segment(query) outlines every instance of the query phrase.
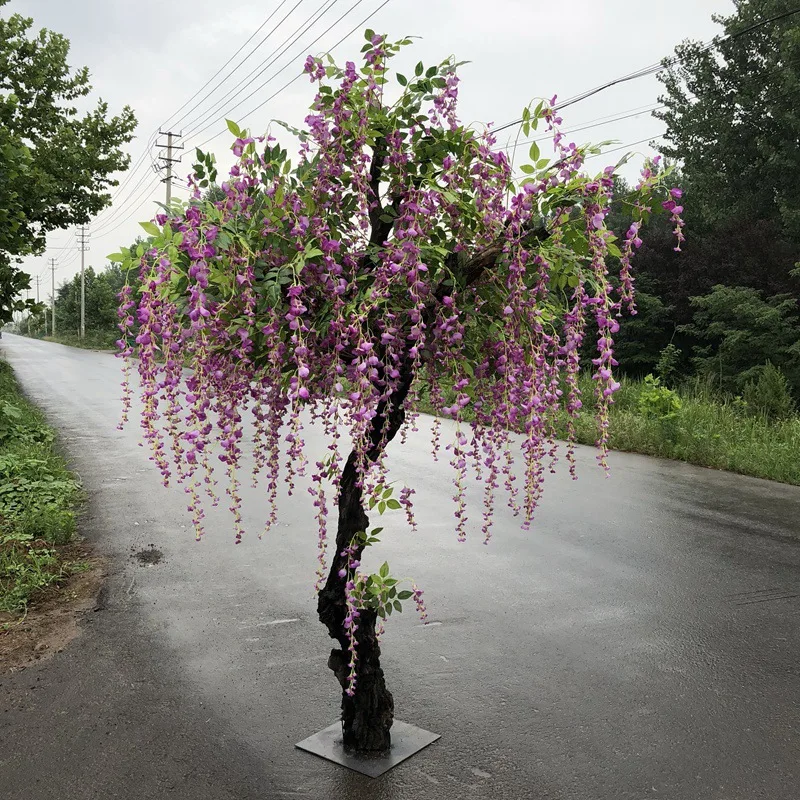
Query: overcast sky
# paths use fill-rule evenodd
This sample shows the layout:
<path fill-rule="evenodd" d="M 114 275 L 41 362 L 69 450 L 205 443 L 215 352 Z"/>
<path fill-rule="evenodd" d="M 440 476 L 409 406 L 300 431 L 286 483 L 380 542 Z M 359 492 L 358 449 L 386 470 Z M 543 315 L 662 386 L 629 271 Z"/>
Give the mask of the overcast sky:
<path fill-rule="evenodd" d="M 304 76 L 255 112 L 249 112 L 298 74 L 307 53 L 322 54 L 355 27 L 357 31 L 332 51 L 338 61 L 357 60 L 365 26 L 394 38 L 410 34 L 422 37 L 396 65 L 409 74 L 419 59 L 429 66 L 452 54 L 471 63 L 461 68 L 460 115 L 464 123 L 494 121 L 498 126 L 517 118 L 530 99 L 557 95 L 563 100 L 662 59 L 684 38 L 706 40 L 720 31 L 711 14 L 731 12 L 731 0 L 561 0 L 557 3 L 528 0 L 285 0 L 195 0 L 181 4 L 167 0 L 12 0 L 1 13 L 19 12 L 34 17 L 35 25 L 62 33 L 71 41 L 70 64 L 89 67 L 96 97 L 102 97 L 116 113 L 127 103 L 135 110 L 139 125 L 130 149 L 133 169 L 116 191 L 114 205 L 92 223 L 91 247 L 86 263 L 102 270 L 106 255 L 133 241 L 141 231 L 137 222 L 150 219 L 165 190 L 150 166 L 158 154 L 151 138 L 161 125 L 186 134 L 182 142 L 191 149 L 223 129 L 226 116 L 262 133 L 273 118 L 301 125 L 314 93 Z M 574 133 L 575 142 L 614 140 L 641 154 L 652 152 L 645 141 L 658 136 L 664 128 L 647 110 L 656 104 L 661 85 L 651 76 L 613 87 L 564 111 L 565 130 L 614 116 L 629 116 Z M 51 233 L 46 255 L 26 262 L 31 275 L 43 274 L 43 288 L 50 284 L 45 258 L 57 258 L 56 282 L 70 278 L 81 266 L 73 231 Z M 230 136 L 225 133 L 203 146 L 227 165 Z M 273 12 L 272 19 L 195 99 L 183 107 Z M 268 37 L 231 76 L 231 71 L 269 33 Z M 178 170 L 184 176 L 190 167 L 186 158 Z M 623 152 L 614 152 L 607 161 L 613 164 Z"/>

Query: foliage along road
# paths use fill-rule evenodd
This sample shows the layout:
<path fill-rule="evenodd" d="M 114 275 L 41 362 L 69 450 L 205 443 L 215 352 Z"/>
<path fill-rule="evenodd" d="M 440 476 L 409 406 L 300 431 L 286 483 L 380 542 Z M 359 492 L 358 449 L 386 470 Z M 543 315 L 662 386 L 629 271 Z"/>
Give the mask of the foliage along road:
<path fill-rule="evenodd" d="M 98 612 L 87 615 L 82 636 L 49 662 L 0 678 L 2 794 L 20 800 L 113 797 L 128 799 L 371 798 L 476 798 L 738 800 L 795 798 L 800 775 L 798 635 L 800 624 L 800 489 L 634 455 L 613 454 L 611 480 L 604 480 L 588 447 L 579 450 L 580 480 L 573 484 L 564 471 L 551 479 L 533 531 L 521 532 L 509 512 L 498 512 L 493 543 L 481 545 L 476 511 L 473 539 L 459 546 L 452 533 L 450 472 L 445 460 L 431 462 L 425 431 L 389 448 L 394 478 L 415 480 L 420 532 L 407 533 L 400 512 L 381 521 L 387 529 L 374 557 L 415 578 L 426 591 L 432 625 L 422 628 L 411 612 L 390 619 L 384 641 L 384 664 L 399 718 L 444 734 L 439 742 L 375 782 L 294 750 L 293 744 L 336 719 L 339 694 L 325 663 L 331 642 L 314 615 L 315 536 L 312 509 L 302 484 L 294 498 L 283 498 L 281 524 L 259 542 L 263 506 L 258 490 L 245 491 L 245 520 L 252 536 L 236 547 L 226 511 L 209 512 L 207 538 L 196 544 L 189 529 L 182 489 L 163 489 L 133 427 L 117 432 L 119 363 L 111 356 L 7 335 L 0 346 L 26 392 L 47 411 L 89 493 L 83 532 L 115 565 Z M 321 453 L 326 443 L 311 430 L 307 438 Z"/>

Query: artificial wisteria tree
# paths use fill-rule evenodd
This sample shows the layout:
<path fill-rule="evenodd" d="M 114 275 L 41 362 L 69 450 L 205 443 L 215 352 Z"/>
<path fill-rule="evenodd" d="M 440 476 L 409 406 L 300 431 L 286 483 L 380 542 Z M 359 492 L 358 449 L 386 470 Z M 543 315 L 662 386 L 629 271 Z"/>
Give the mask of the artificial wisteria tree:
<path fill-rule="evenodd" d="M 457 65 L 451 59 L 428 69 L 417 63 L 413 77 L 389 74 L 389 61 L 406 45 L 367 31 L 363 67 L 308 58 L 305 69 L 318 88 L 304 131 L 291 130 L 301 142 L 296 166 L 272 137 L 253 137 L 230 122 L 237 160 L 218 195 L 204 192 L 217 181 L 213 157 L 199 152 L 190 184 L 194 197 L 145 224 L 151 243 L 114 256 L 139 273 L 122 292 L 120 345 L 129 366 L 138 355 L 144 433 L 166 483 L 173 474 L 184 483 L 198 536 L 203 532 L 203 494 L 214 497 L 211 459 L 224 463 L 236 542 L 243 537 L 239 467 L 248 408 L 253 416 L 255 472 L 266 474 L 267 528 L 276 520 L 280 471 L 291 488 L 305 468 L 303 430 L 310 424 L 322 425 L 329 441 L 328 455 L 309 471 L 319 530 L 318 614 L 338 646 L 328 661 L 341 686 L 345 745 L 361 752 L 384 752 L 389 746 L 394 704 L 379 663 L 378 635 L 385 618 L 411 598 L 424 617 L 423 593 L 414 585 L 404 589 L 384 564 L 376 574 L 365 574 L 360 564 L 363 549 L 377 542 L 380 529 L 370 529 L 367 512 L 402 508 L 413 527 L 412 486 L 394 492 L 386 478 L 386 446 L 411 423 L 421 391 L 439 414 L 455 421 L 455 439 L 445 448 L 454 472 L 455 534 L 463 541 L 468 531 L 464 492 L 472 469 L 483 482 L 482 537 L 489 540 L 496 495 L 502 488 L 526 527 L 533 517 L 547 469 L 556 455 L 556 415 L 575 416 L 580 408 L 579 353 L 590 316 L 599 327 L 594 372 L 599 422 L 598 459 L 605 465 L 609 405 L 616 389 L 612 336 L 623 308 L 634 310 L 630 257 L 640 243 L 638 230 L 654 210 L 671 213 L 681 240 L 679 191 L 669 190 L 657 162 L 646 164 L 636 190 L 624 199 L 636 220 L 618 243 L 607 227 L 615 167 L 588 175 L 584 161 L 594 150 L 566 142 L 552 101 L 525 108 L 520 126 L 523 136 L 544 127 L 554 145 L 552 157 L 544 157 L 534 142 L 518 176 L 490 129 L 465 128 L 456 117 Z M 335 540 L 329 549 L 327 522 L 330 499 L 339 509 Z M 525 477 L 517 482 L 511 468 L 516 441 L 520 441 Z M 439 426 L 435 421 L 433 451 L 439 450 Z M 565 455 L 575 473 L 570 443 Z M 132 390 L 126 385 L 126 415 Z M 612 279 L 611 260 L 620 267 Z"/>

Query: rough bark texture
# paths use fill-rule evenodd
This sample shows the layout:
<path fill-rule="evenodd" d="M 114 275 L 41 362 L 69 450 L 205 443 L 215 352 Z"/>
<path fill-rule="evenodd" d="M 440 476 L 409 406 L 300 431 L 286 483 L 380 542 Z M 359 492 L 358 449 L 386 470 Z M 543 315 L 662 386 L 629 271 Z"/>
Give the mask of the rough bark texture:
<path fill-rule="evenodd" d="M 319 596 L 318 613 L 320 620 L 328 629 L 330 636 L 339 642 L 341 648 L 332 650 L 328 663 L 342 687 L 342 717 L 345 747 L 365 754 L 386 752 L 391 745 L 390 730 L 393 721 L 394 703 L 392 695 L 386 686 L 380 662 L 380 650 L 375 630 L 376 614 L 374 610 L 361 610 L 356 634 L 357 668 L 355 696 L 349 697 L 345 692 L 349 670 L 348 637 L 343 625 L 346 615 L 345 587 L 346 579 L 339 576 L 339 571 L 347 566 L 341 554 L 357 533 L 368 530 L 369 521 L 364 508 L 362 490 L 358 483 L 357 454 L 351 451 L 341 476 L 338 500 L 339 513 L 335 554 L 328 579 Z M 385 446 L 395 437 L 405 419 L 404 404 L 413 379 L 410 365 L 407 361 L 402 370 L 398 386 L 386 403 L 381 403 L 371 425 L 368 458 L 374 462 Z M 360 558 L 362 548 L 357 551 L 356 558 Z"/>

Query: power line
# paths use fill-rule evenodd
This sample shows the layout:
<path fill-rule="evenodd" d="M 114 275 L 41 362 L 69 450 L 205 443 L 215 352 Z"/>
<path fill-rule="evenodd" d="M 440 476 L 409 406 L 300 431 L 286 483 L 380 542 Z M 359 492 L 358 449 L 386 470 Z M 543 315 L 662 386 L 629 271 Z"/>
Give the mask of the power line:
<path fill-rule="evenodd" d="M 133 179 L 145 162 L 148 155 L 157 138 L 158 128 L 150 136 L 140 156 L 129 170 L 124 180 L 116 189 L 112 197 L 112 203 L 120 195 Z M 170 120 L 180 112 L 208 86 L 257 34 L 264 26 L 284 4 L 288 0 L 283 0 L 278 7 L 251 35 L 244 43 L 201 88 L 175 112 L 166 119 Z M 116 209 L 108 208 L 109 216 L 100 215 L 96 221 L 104 224 L 110 221 Z M 263 39 L 241 63 L 247 60 L 264 41 Z M 140 181 L 129 194 L 129 196 L 142 184 L 141 178 Z M 233 74 L 234 70 L 225 78 L 225 80 Z"/>
<path fill-rule="evenodd" d="M 338 0 L 323 0 L 322 5 L 278 45 L 278 52 L 263 61 L 242 80 L 242 86 L 234 89 L 213 105 L 211 109 L 201 114 L 186 125 L 189 130 L 188 135 L 199 135 L 217 122 L 220 113 L 228 113 L 243 103 L 257 91 L 266 84 L 263 84 L 234 106 L 221 111 L 227 102 L 234 99 L 247 89 L 252 83 L 251 78 L 256 78 L 262 75 L 268 69 L 294 44 L 309 30 L 335 5 Z M 283 70 L 278 70 L 267 82 L 277 76 Z M 356 6 L 364 0 L 357 0 Z M 198 130 L 198 126 L 205 126 Z"/>
<path fill-rule="evenodd" d="M 108 228 L 109 226 L 114 224 L 115 220 L 119 215 L 124 207 L 128 205 L 135 194 L 148 178 L 148 174 L 146 171 L 141 177 L 137 184 L 130 191 L 126 198 L 119 203 L 115 208 L 111 216 L 102 221 L 95 229 L 95 234 Z M 154 176 L 150 175 L 151 180 L 149 186 L 159 182 L 160 179 L 158 175 Z"/>
<path fill-rule="evenodd" d="M 584 158 L 584 162 L 596 158 L 603 157 L 612 153 L 618 152 L 623 150 L 627 150 L 631 147 L 663 137 L 664 132 L 646 137 L 642 139 L 623 144 L 613 148 L 601 151 L 603 152 L 588 155 Z M 515 172 L 512 177 L 519 178 L 527 178 L 532 176 L 522 172 Z"/>
<path fill-rule="evenodd" d="M 649 66 L 610 81 L 576 96 L 556 106 L 554 110 L 558 111 L 589 98 L 611 87 L 642 77 L 662 71 L 682 61 L 678 56 L 665 58 Z M 707 50 L 727 40 L 734 39 L 768 24 L 774 23 L 793 15 L 800 13 L 799 7 L 753 24 L 740 31 L 721 37 L 717 37 L 702 43 L 703 49 Z M 497 133 L 508 128 L 521 124 L 523 120 L 521 118 L 494 129 L 492 133 Z"/>
<path fill-rule="evenodd" d="M 155 181 L 151 181 L 139 195 L 134 198 L 136 191 L 144 184 L 147 179 L 147 172 L 145 172 L 130 190 L 124 200 L 113 208 L 109 209 L 110 214 L 103 218 L 99 218 L 100 225 L 94 229 L 94 234 L 101 234 L 95 238 L 103 238 L 118 228 L 131 217 L 133 212 L 141 206 L 141 202 L 143 197 L 152 191 Z M 276 60 L 287 51 L 289 47 L 300 39 L 302 35 L 312 28 L 332 6 L 338 0 L 326 0 L 316 13 L 311 15 L 308 19 L 312 19 L 297 36 L 286 44 L 290 37 L 285 38 L 282 48 L 272 60 L 266 59 L 269 63 L 257 74 L 262 74 Z M 190 103 L 210 83 L 216 78 L 235 57 L 254 37 L 284 4 L 283 1 L 275 11 L 248 39 L 226 63 L 182 106 L 172 115 L 167 119 L 171 119 Z M 368 21 L 379 11 L 392 0 L 384 0 L 384 2 L 368 15 L 357 25 L 336 42 L 329 50 L 329 52 L 338 46 Z M 136 164 L 123 183 L 118 189 L 121 190 L 132 181 L 134 175 L 144 161 L 149 151 L 149 149 L 155 141 L 156 134 L 151 136 L 147 147 L 138 160 Z M 352 12 L 364 0 L 358 0 L 354 4 L 323 32 L 303 49 L 310 48 Z M 286 89 L 289 86 L 305 74 L 301 72 L 294 78 L 285 84 L 262 103 L 249 111 L 248 115 L 253 113 Z M 259 90 L 291 65 L 291 62 L 285 65 L 266 81 L 259 86 L 255 91 Z M 266 38 L 255 48 L 248 55 L 222 82 L 232 75 L 250 56 L 268 37 L 264 37 Z M 120 220 L 119 216 L 125 206 L 129 207 L 126 214 Z M 251 92 L 251 94 L 238 103 L 234 108 L 240 105 L 252 96 L 256 92 Z M 65 263 L 66 265 L 74 261 L 76 256 L 74 256 Z M 210 127 L 210 125 L 203 129 L 198 133 L 202 133 Z M 217 87 L 205 96 L 209 97 Z M 200 145 L 201 147 L 206 144 L 210 139 Z M 215 134 L 212 138 L 216 138 L 219 134 Z M 223 98 L 223 103 L 228 98 Z M 296 4 L 292 10 L 298 6 Z M 277 25 L 273 30 L 277 29 Z"/>
<path fill-rule="evenodd" d="M 618 152 L 622 150 L 626 150 L 631 147 L 640 144 L 662 137 L 664 133 L 662 133 L 651 136 L 625 144 L 619 146 L 602 152 L 597 154 L 589 155 L 585 160 L 601 157 L 611 153 Z"/>
<path fill-rule="evenodd" d="M 259 104 L 238 118 L 239 121 L 243 120 L 260 109 L 294 83 L 305 75 L 305 72 L 300 72 L 271 95 Z M 328 49 L 328 52 L 333 52 L 336 48 L 357 31 L 392 0 L 383 0 L 385 1 L 356 25 Z M 311 47 L 317 42 L 354 9 L 356 4 L 344 14 L 309 45 L 306 47 Z M 200 148 L 225 132 L 226 128 L 219 131 L 195 147 Z M 290 64 L 288 64 L 278 72 L 282 72 Z"/>
<path fill-rule="evenodd" d="M 149 138 L 144 150 L 132 168 L 129 169 L 125 178 L 121 184 L 117 187 L 112 195 L 111 204 L 98 215 L 95 220 L 95 224 L 105 224 L 114 216 L 116 209 L 113 205 L 114 201 L 131 181 L 140 168 L 155 142 L 157 135 L 157 130 Z M 138 185 L 141 185 L 141 179 Z M 135 186 L 132 191 L 136 190 Z"/>
<path fill-rule="evenodd" d="M 98 236 L 95 234 L 95 239 L 101 239 L 108 235 L 129 220 L 135 211 L 139 209 L 143 203 L 145 197 L 149 198 L 155 188 L 160 181 L 157 176 L 152 183 L 146 187 L 144 191 L 137 197 L 126 216 L 120 219 L 104 232 Z"/>
<path fill-rule="evenodd" d="M 665 107 L 664 104 L 653 104 L 637 109 L 633 109 L 628 112 L 622 112 L 618 115 L 610 115 L 596 120 L 592 120 L 578 126 L 562 131 L 566 135 L 570 135 L 585 130 L 610 124 L 639 116 L 642 114 L 655 111 Z M 536 142 L 546 141 L 552 139 L 552 134 L 549 134 L 509 144 L 502 148 L 494 148 L 495 150 L 512 148 Z"/>
<path fill-rule="evenodd" d="M 171 126 L 175 127 L 202 103 L 205 99 L 209 97 L 226 81 L 265 43 L 278 26 L 272 29 L 248 54 L 245 58 L 208 93 L 190 109 L 178 119 L 173 118 L 191 103 L 212 81 L 214 81 L 220 74 L 269 22 L 288 0 L 282 0 L 275 9 L 219 69 L 176 111 L 162 123 L 161 127 Z"/>

